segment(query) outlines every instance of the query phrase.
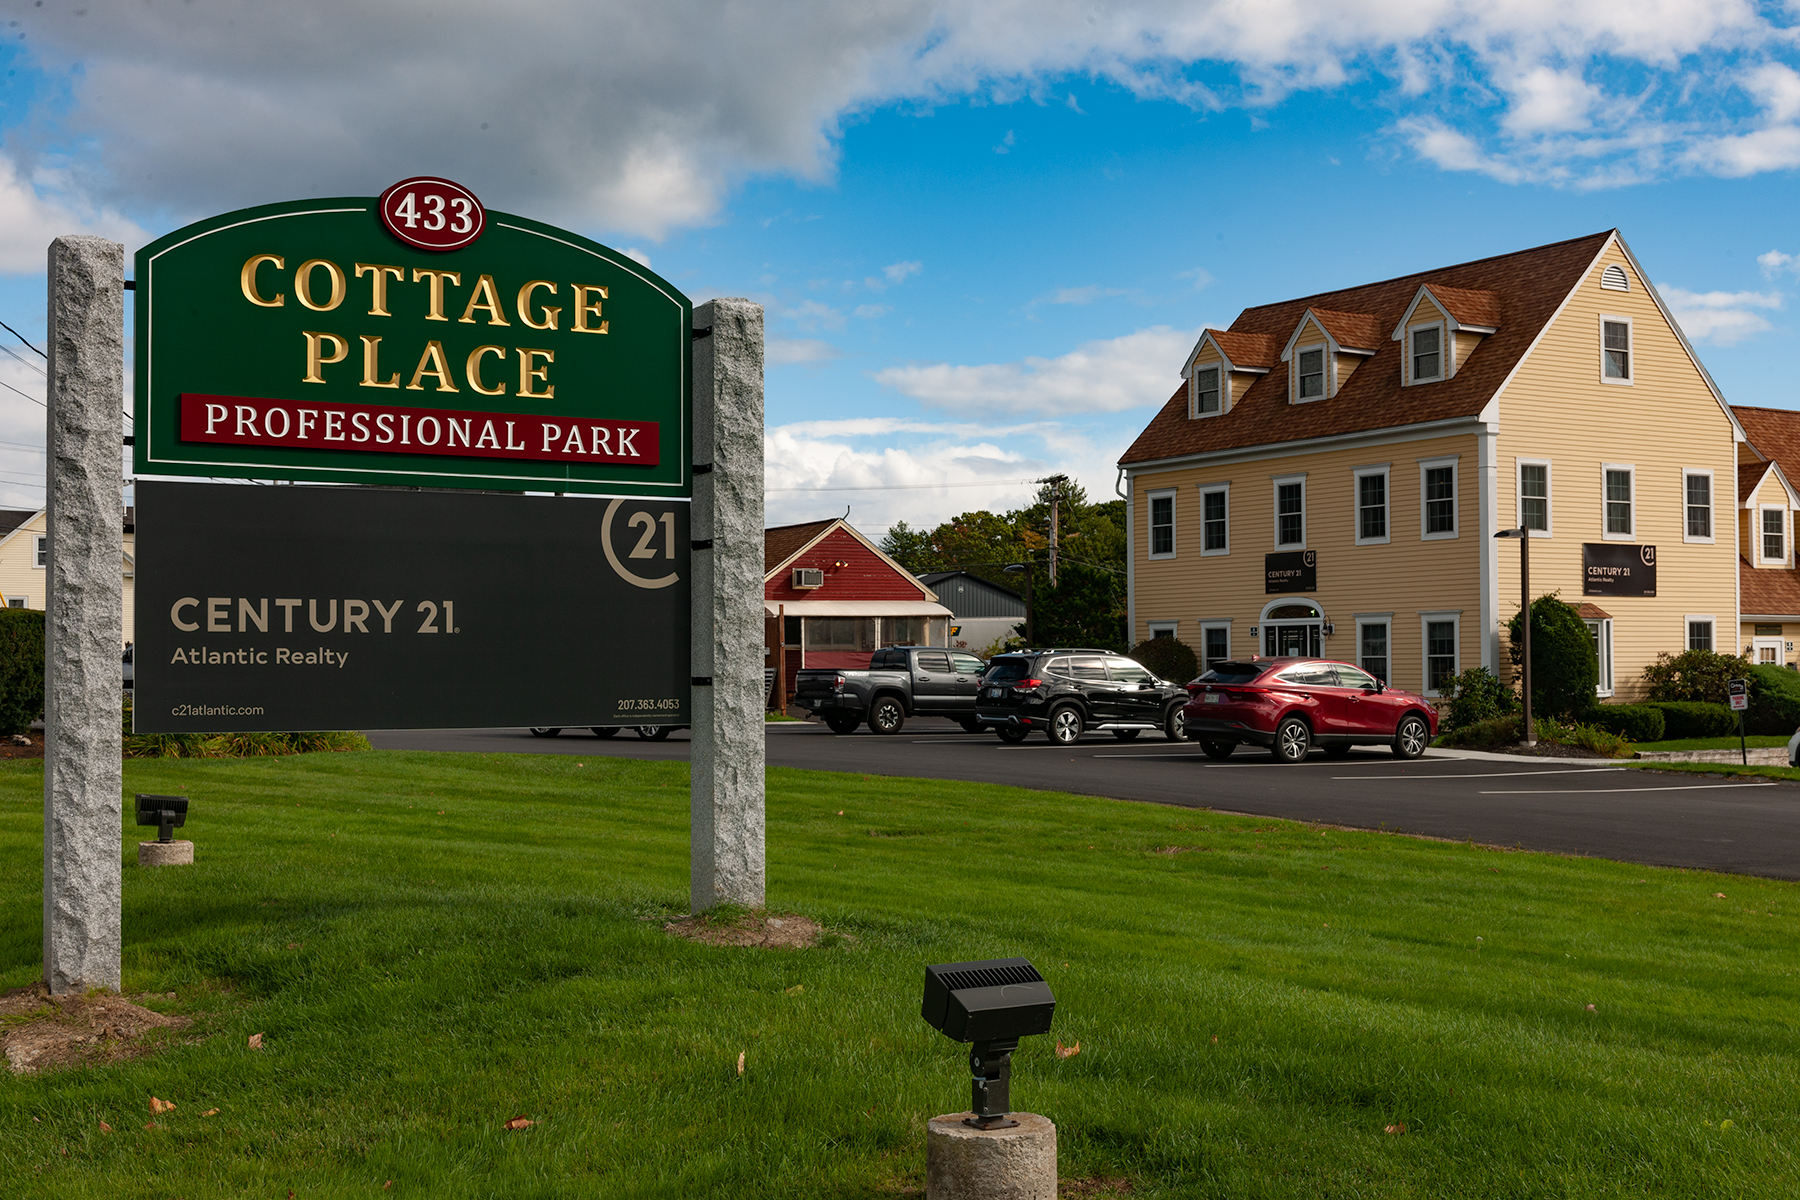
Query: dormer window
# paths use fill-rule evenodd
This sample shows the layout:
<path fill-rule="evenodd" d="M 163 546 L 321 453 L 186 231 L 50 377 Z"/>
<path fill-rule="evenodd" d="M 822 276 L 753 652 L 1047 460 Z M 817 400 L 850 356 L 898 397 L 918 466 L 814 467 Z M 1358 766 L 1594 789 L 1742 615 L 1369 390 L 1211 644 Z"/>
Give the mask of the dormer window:
<path fill-rule="evenodd" d="M 1443 327 L 1439 324 L 1410 331 L 1411 343 L 1411 382 L 1420 383 L 1443 379 Z"/>
<path fill-rule="evenodd" d="M 1325 349 L 1321 346 L 1297 351 L 1297 397 L 1302 400 L 1321 398 L 1325 393 Z"/>
<path fill-rule="evenodd" d="M 1217 366 L 1198 368 L 1194 373 L 1195 411 L 1197 416 L 1216 415 L 1222 411 L 1221 396 L 1221 371 Z"/>

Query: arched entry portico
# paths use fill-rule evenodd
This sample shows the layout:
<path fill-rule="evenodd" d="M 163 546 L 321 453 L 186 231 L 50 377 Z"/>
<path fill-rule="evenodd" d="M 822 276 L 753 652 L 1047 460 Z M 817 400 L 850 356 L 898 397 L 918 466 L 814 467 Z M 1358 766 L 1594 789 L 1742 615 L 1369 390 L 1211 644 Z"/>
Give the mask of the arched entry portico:
<path fill-rule="evenodd" d="M 1264 606 L 1259 621 L 1261 653 L 1267 657 L 1318 656 L 1322 654 L 1325 619 L 1323 608 L 1317 601 L 1302 597 L 1274 600 Z"/>

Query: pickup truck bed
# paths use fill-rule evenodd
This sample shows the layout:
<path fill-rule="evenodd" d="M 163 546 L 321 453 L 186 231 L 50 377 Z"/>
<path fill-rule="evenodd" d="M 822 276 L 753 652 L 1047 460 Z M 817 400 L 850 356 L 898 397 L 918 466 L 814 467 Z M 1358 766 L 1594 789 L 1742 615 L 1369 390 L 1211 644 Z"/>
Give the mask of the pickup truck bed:
<path fill-rule="evenodd" d="M 869 669 L 804 669 L 797 674 L 794 704 L 820 716 L 833 731 L 847 734 L 866 721 L 872 731 L 882 734 L 898 733 L 908 716 L 942 716 L 961 721 L 971 732 L 981 728 L 975 721 L 976 700 L 985 663 L 970 653 L 939 647 L 890 647 L 873 653 Z"/>

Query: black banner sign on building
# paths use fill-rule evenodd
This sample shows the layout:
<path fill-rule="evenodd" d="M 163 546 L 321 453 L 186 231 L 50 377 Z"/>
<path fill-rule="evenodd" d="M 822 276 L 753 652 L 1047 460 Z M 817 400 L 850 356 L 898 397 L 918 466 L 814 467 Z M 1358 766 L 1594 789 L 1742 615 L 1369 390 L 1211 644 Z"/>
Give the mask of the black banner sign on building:
<path fill-rule="evenodd" d="M 328 487 L 268 487 L 143 481 L 138 484 L 134 732 L 155 733 L 340 729 L 675 725 L 689 723 L 689 504 L 650 497 L 584 499 Z"/>
<path fill-rule="evenodd" d="M 1656 549 L 1655 545 L 1607 543 L 1583 543 L 1583 595 L 1642 597 L 1656 597 Z"/>
<path fill-rule="evenodd" d="M 1317 551 L 1308 550 L 1274 553 L 1265 556 L 1265 594 L 1312 592 L 1317 590 Z"/>

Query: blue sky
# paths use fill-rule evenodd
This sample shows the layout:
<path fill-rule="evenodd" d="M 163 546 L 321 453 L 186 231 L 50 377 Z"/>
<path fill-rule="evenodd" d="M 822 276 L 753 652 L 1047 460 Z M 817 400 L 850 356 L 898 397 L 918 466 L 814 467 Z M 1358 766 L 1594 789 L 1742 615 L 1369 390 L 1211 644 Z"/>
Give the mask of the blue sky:
<path fill-rule="evenodd" d="M 440 173 L 470 185 L 492 206 L 563 223 L 638 254 L 696 298 L 744 294 L 768 306 L 769 517 L 778 522 L 844 512 L 867 531 L 1021 501 L 1035 476 L 1067 469 L 1098 496 L 1112 492 L 1112 462 L 1175 386 L 1182 358 L 1202 324 L 1227 325 L 1241 308 L 1620 226 L 1732 402 L 1800 407 L 1791 357 L 1800 284 L 1795 171 L 1800 164 L 1800 76 L 1792 7 L 1698 0 L 1637 5 L 1280 0 L 1262 5 L 879 4 L 763 6 L 764 21 L 704 0 L 659 7 L 542 3 L 499 25 L 487 5 L 435 4 L 439 29 L 400 44 L 383 33 L 416 5 L 267 7 L 224 0 L 161 6 L 14 2 L 20 23 L 0 25 L 0 318 L 41 340 L 44 243 L 57 232 L 101 231 L 134 245 L 205 213 L 309 194 L 373 193 L 405 174 Z M 0 390 L 0 504 L 37 504 L 42 463 L 42 408 Z M 0 354 L 0 381 L 41 396 L 42 378 Z M 346 28 L 381 49 L 346 62 Z"/>

